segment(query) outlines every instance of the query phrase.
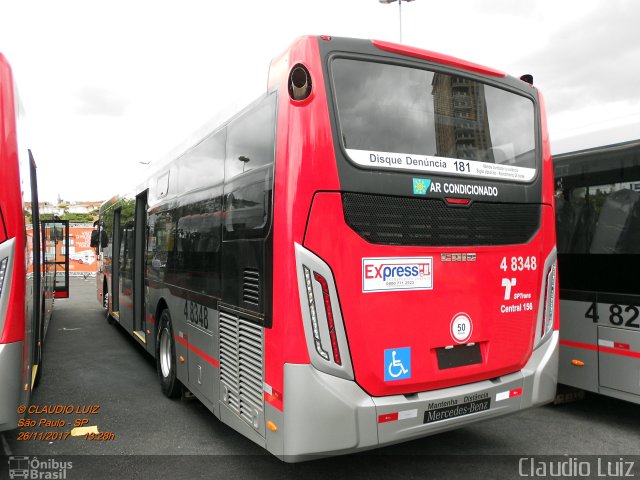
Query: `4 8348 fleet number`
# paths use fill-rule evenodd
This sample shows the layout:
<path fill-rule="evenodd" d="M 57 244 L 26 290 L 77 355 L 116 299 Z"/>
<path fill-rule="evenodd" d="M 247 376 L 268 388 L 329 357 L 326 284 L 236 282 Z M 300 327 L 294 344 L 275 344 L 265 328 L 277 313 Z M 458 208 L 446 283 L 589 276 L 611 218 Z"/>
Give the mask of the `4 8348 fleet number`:
<path fill-rule="evenodd" d="M 518 271 L 535 271 L 537 268 L 537 258 L 534 256 L 514 256 L 509 258 L 505 256 L 502 259 L 500 263 L 500 269 L 506 272 L 509 270 L 513 272 Z"/>

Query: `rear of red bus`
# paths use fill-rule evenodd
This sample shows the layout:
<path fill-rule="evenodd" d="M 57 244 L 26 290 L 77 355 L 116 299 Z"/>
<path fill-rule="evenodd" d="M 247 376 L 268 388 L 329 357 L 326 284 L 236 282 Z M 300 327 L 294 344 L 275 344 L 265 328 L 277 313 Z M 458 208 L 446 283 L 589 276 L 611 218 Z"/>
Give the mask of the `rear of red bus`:
<path fill-rule="evenodd" d="M 30 362 L 24 360 L 30 356 L 23 353 L 30 351 L 25 344 L 26 292 L 25 232 L 16 127 L 17 105 L 15 91 L 11 69 L 4 56 L 0 55 L 0 235 L 0 427 L 0 431 L 15 428 L 19 417 L 16 410 L 17 406 L 28 398 Z"/>
<path fill-rule="evenodd" d="M 279 99 L 274 198 L 273 251 L 274 278 L 273 327 L 265 332 L 265 390 L 268 449 L 288 461 L 367 449 L 420 437 L 549 402 L 556 395 L 558 328 L 552 167 L 542 97 L 531 84 L 487 68 L 436 53 L 383 42 L 305 36 L 271 65 L 270 86 L 278 85 Z"/>

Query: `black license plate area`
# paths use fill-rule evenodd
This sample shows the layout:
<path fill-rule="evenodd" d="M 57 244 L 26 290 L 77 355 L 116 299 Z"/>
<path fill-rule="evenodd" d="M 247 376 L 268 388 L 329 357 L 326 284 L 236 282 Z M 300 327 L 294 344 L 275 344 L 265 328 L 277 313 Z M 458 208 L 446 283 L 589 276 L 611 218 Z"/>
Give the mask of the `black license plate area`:
<path fill-rule="evenodd" d="M 465 345 L 460 345 L 447 348 L 438 348 L 436 351 L 439 370 L 454 368 L 482 363 L 482 357 L 480 344 L 467 344 Z"/>
<path fill-rule="evenodd" d="M 487 393 L 483 393 L 478 395 L 480 399 L 463 403 L 459 403 L 455 400 L 444 402 L 450 404 L 446 406 L 425 411 L 423 422 L 425 424 L 454 418 L 490 410 L 491 406 L 491 399 Z"/>

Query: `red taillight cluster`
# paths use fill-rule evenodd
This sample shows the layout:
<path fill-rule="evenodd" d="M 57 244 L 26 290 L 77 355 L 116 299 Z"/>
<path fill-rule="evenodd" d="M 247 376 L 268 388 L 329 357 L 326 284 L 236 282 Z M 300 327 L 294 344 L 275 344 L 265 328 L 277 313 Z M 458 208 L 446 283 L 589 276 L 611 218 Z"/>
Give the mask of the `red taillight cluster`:
<path fill-rule="evenodd" d="M 325 278 L 317 272 L 314 272 L 314 279 L 320 283 L 322 291 L 330 338 L 332 349 L 334 362 L 338 365 L 342 365 L 337 338 L 334 319 L 331 304 L 328 284 Z"/>

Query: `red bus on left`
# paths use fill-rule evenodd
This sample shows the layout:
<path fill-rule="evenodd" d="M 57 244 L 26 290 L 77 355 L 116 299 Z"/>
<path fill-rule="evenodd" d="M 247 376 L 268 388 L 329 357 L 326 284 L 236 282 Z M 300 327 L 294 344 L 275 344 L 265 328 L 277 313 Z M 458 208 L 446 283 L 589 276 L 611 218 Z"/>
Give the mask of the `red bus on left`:
<path fill-rule="evenodd" d="M 16 428 L 21 417 L 18 406 L 29 404 L 33 390 L 42 375 L 44 338 L 51 318 L 54 298 L 68 298 L 68 223 L 60 220 L 40 221 L 35 160 L 27 142 L 23 110 L 17 93 L 11 68 L 5 57 L 0 52 L 0 386 L 0 431 Z"/>

